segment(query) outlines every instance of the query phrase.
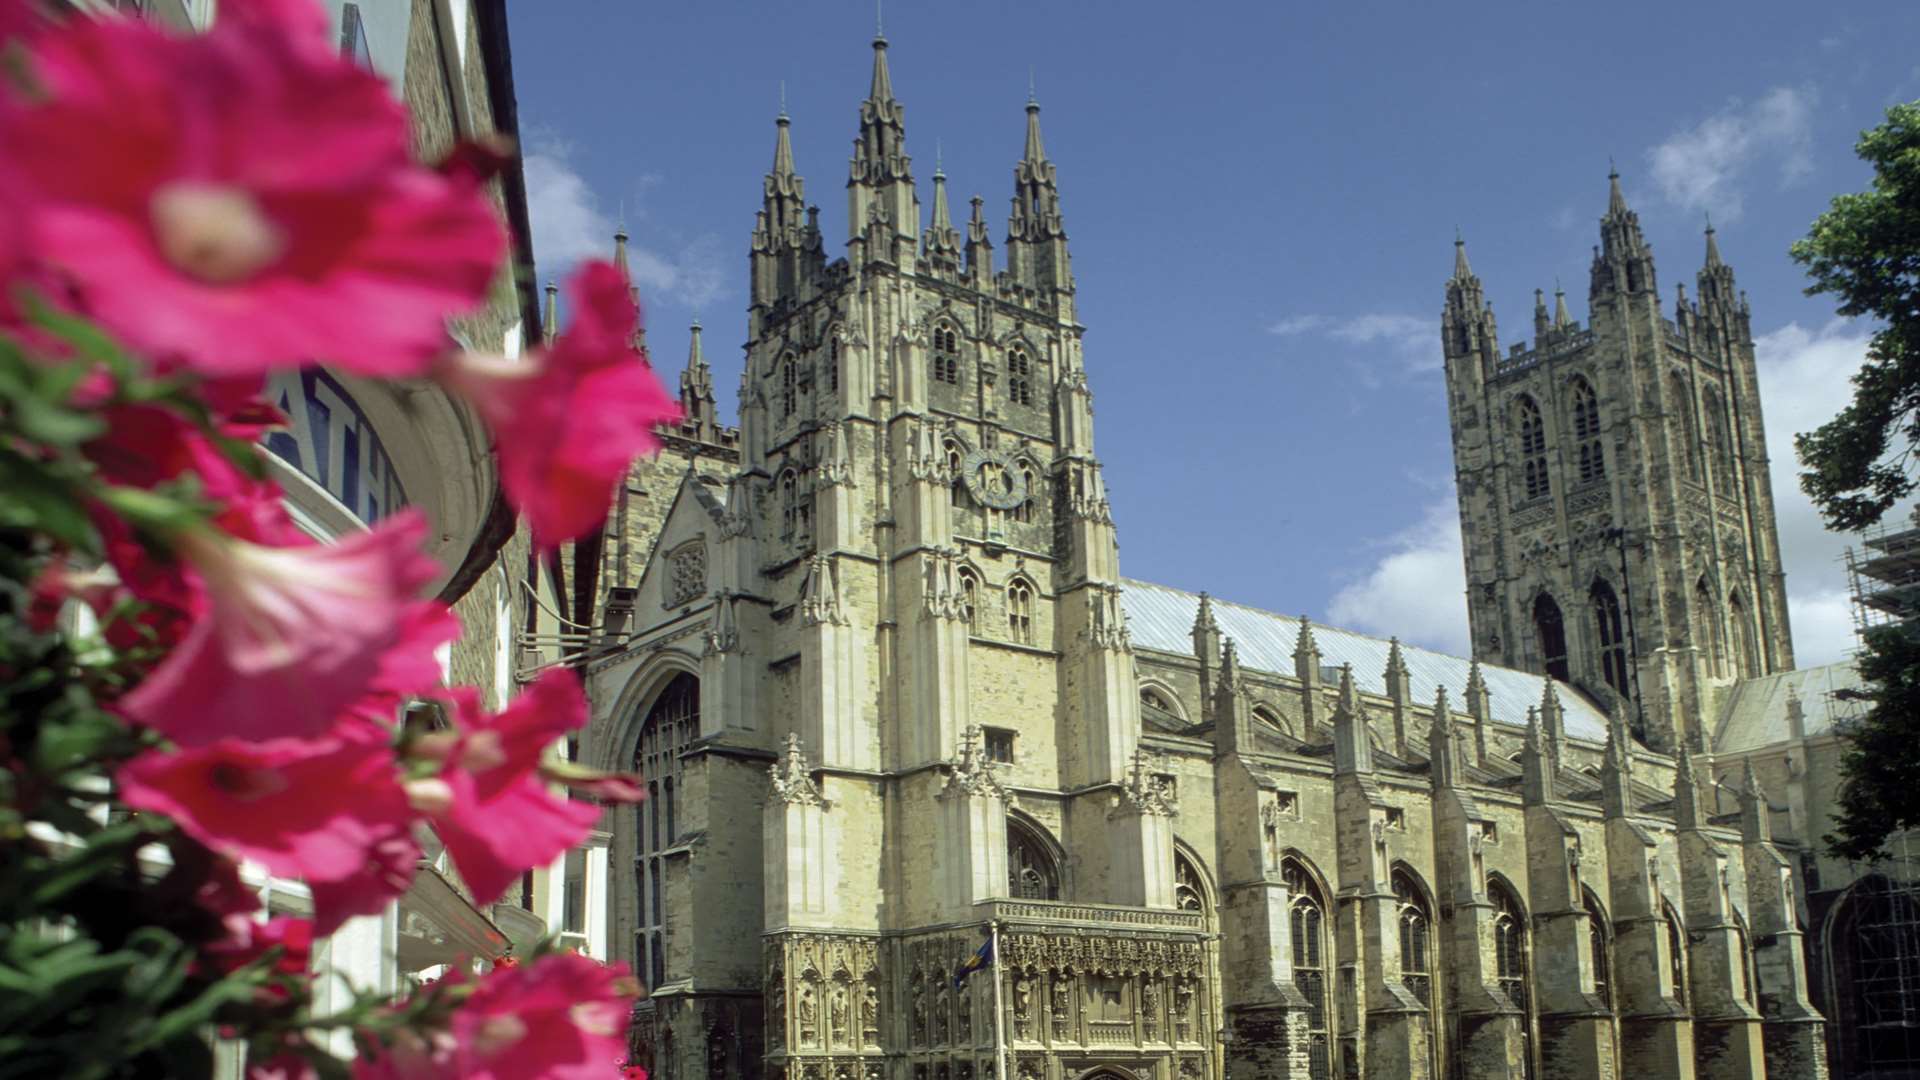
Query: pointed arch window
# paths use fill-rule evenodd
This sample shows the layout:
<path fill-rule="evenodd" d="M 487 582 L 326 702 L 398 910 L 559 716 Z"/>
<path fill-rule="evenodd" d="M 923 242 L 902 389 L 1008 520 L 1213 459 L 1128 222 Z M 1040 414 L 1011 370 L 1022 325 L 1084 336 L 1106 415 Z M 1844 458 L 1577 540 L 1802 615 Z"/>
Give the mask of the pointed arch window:
<path fill-rule="evenodd" d="M 826 390 L 838 393 L 840 382 L 841 346 L 838 337 L 830 335 L 827 344 L 825 374 Z"/>
<path fill-rule="evenodd" d="M 1017 643 L 1030 645 L 1034 643 L 1033 612 L 1034 591 L 1032 586 L 1023 579 L 1015 578 L 1006 588 L 1006 603 L 1009 638 Z"/>
<path fill-rule="evenodd" d="M 1669 439 L 1676 447 L 1677 464 L 1683 468 L 1686 477 L 1696 483 L 1703 482 L 1701 463 L 1701 442 L 1697 416 L 1691 391 L 1687 382 L 1681 374 L 1675 372 L 1670 375 L 1668 382 L 1669 408 L 1670 412 Z"/>
<path fill-rule="evenodd" d="M 1296 858 L 1289 856 L 1281 862 L 1281 877 L 1290 895 L 1289 914 L 1295 986 L 1307 1001 L 1306 1042 L 1309 1078 L 1325 1080 L 1333 1075 L 1332 1013 L 1328 1006 L 1327 975 L 1330 968 L 1326 922 L 1328 908 L 1311 875 Z"/>
<path fill-rule="evenodd" d="M 1400 940 L 1400 971 L 1402 983 L 1426 1006 L 1432 1008 L 1432 912 L 1421 889 L 1405 868 L 1395 868 L 1391 878 L 1391 887 L 1397 902 Z"/>
<path fill-rule="evenodd" d="M 647 974 L 649 987 L 658 988 L 666 978 L 664 940 L 669 908 L 664 899 L 664 850 L 673 846 L 677 824 L 676 790 L 681 772 L 680 754 L 699 734 L 699 680 L 684 671 L 674 677 L 655 700 L 642 723 L 633 760 L 633 770 L 647 779 L 649 797 L 636 806 L 635 871 L 637 906 L 634 971 Z"/>
<path fill-rule="evenodd" d="M 1532 613 L 1536 638 L 1546 675 L 1564 682 L 1570 682 L 1570 676 L 1564 622 L 1560 608 L 1551 595 L 1543 591 L 1536 598 Z"/>
<path fill-rule="evenodd" d="M 1583 890 L 1583 905 L 1588 918 L 1588 949 L 1596 996 L 1611 1009 L 1614 1003 L 1611 953 L 1611 935 L 1604 916 L 1596 899 L 1590 890 Z"/>
<path fill-rule="evenodd" d="M 958 572 L 958 580 L 960 603 L 964 622 L 969 634 L 978 634 L 979 582 L 977 576 L 969 569 L 963 567 Z"/>
<path fill-rule="evenodd" d="M 1060 892 L 1058 870 L 1046 844 L 1027 824 L 1010 815 L 1007 819 L 1009 895 L 1018 899 L 1057 900 Z"/>
<path fill-rule="evenodd" d="M 1572 381 L 1572 403 L 1571 414 L 1573 434 L 1577 447 L 1578 477 L 1582 483 L 1604 479 L 1606 471 L 1600 424 L 1600 415 L 1597 397 L 1590 383 L 1579 376 Z"/>
<path fill-rule="evenodd" d="M 1830 1013 L 1833 1031 L 1839 1036 L 1842 1061 L 1836 1061 L 1835 1075 L 1907 1076 L 1920 1069 L 1920 937 L 1912 929 L 1920 923 L 1920 892 L 1912 883 L 1896 882 L 1877 874 L 1863 879 L 1845 896 L 1829 924 L 1828 955 L 1833 957 L 1838 1016 Z"/>
<path fill-rule="evenodd" d="M 1704 575 L 1697 580 L 1694 592 L 1694 603 L 1700 628 L 1696 645 L 1705 651 L 1710 668 L 1714 673 L 1722 673 L 1724 669 L 1726 646 L 1724 626 L 1712 587 Z"/>
<path fill-rule="evenodd" d="M 1600 648 L 1600 663 L 1603 677 L 1607 685 L 1617 694 L 1624 695 L 1628 694 L 1628 657 L 1620 604 L 1610 584 L 1603 579 L 1595 579 L 1590 591 L 1590 600 Z"/>
<path fill-rule="evenodd" d="M 931 375 L 934 382 L 958 386 L 959 356 L 958 332 L 951 325 L 943 325 L 935 328 L 932 335 Z"/>
<path fill-rule="evenodd" d="M 1532 1004 L 1528 984 L 1528 943 L 1526 918 L 1517 897 L 1502 881 L 1494 880 L 1489 882 L 1489 895 L 1494 909 L 1492 923 L 1495 948 L 1495 973 L 1497 983 L 1513 1004 L 1531 1017 Z"/>
<path fill-rule="evenodd" d="M 1704 398 L 1709 452 L 1712 460 L 1715 490 L 1722 498 L 1733 498 L 1735 485 L 1734 450 L 1726 413 L 1718 392 L 1709 387 Z"/>
<path fill-rule="evenodd" d="M 1031 523 L 1033 516 L 1033 507 L 1038 498 L 1038 490 L 1036 473 L 1031 463 L 1023 461 L 1018 464 L 1018 470 L 1024 481 L 1024 489 L 1027 493 L 1027 497 L 1013 509 L 1013 517 L 1016 522 Z"/>
<path fill-rule="evenodd" d="M 783 419 L 792 416 L 796 410 L 798 397 L 798 374 L 792 353 L 782 355 L 779 366 L 781 415 Z"/>
<path fill-rule="evenodd" d="M 1731 624 L 1731 635 L 1733 675 L 1738 678 L 1750 678 L 1758 674 L 1759 652 L 1752 623 L 1738 590 L 1730 593 L 1728 601 L 1728 620 Z"/>
<path fill-rule="evenodd" d="M 1515 399 L 1513 408 L 1514 428 L 1521 460 L 1524 497 L 1528 499 L 1543 497 L 1551 492 L 1547 465 L 1544 421 L 1537 403 L 1530 396 L 1522 395 Z"/>
<path fill-rule="evenodd" d="M 1684 926 L 1671 903 L 1663 901 L 1662 910 L 1665 936 L 1667 941 L 1669 974 L 1674 1000 L 1683 1007 L 1687 1006 L 1689 999 L 1687 977 L 1685 934 Z"/>
<path fill-rule="evenodd" d="M 781 516 L 781 535 L 784 540 L 791 542 L 796 535 L 798 507 L 797 476 L 793 469 L 782 471 L 779 482 L 779 489 Z"/>
<path fill-rule="evenodd" d="M 1024 348 L 1016 347 L 1008 351 L 1007 358 L 1009 400 L 1015 404 L 1027 405 L 1032 403 L 1032 364 L 1030 356 Z"/>

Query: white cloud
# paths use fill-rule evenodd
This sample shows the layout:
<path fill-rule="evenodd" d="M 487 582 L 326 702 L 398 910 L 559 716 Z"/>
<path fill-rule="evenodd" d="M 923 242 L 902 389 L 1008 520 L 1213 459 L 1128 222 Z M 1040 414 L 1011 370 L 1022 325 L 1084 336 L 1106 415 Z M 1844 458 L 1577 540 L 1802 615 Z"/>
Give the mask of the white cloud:
<path fill-rule="evenodd" d="M 611 219 L 594 191 L 574 165 L 570 145 L 534 137 L 523 160 L 537 269 L 545 280 L 559 280 L 576 264 L 586 259 L 611 257 L 617 223 Z M 647 235 L 648 231 L 637 227 L 629 244 L 629 268 L 643 296 L 670 296 L 696 308 L 713 300 L 723 289 L 725 261 L 716 237 L 706 235 L 676 246 L 665 236 Z M 634 186 L 642 190 L 658 182 L 658 177 L 642 176 Z"/>
<path fill-rule="evenodd" d="M 1677 132 L 1647 152 L 1653 178 L 1667 201 L 1691 210 L 1710 212 L 1725 221 L 1736 220 L 1742 212 L 1744 175 L 1756 165 L 1777 165 L 1782 184 L 1795 181 L 1811 172 L 1812 111 L 1815 99 L 1812 89 L 1776 87 L 1751 104 L 1736 100 L 1692 127 Z"/>
<path fill-rule="evenodd" d="M 1439 371 L 1443 365 L 1437 320 L 1396 313 L 1365 313 L 1355 316 L 1337 317 L 1320 314 L 1308 314 L 1289 316 L 1269 325 L 1268 332 L 1281 337 L 1315 336 L 1376 354 L 1384 353 L 1394 369 L 1408 373 Z"/>
<path fill-rule="evenodd" d="M 1328 622 L 1384 636 L 1396 635 L 1407 641 L 1454 655 L 1466 656 L 1470 646 L 1465 595 L 1465 578 L 1458 510 L 1449 486 L 1448 497 L 1425 506 L 1420 521 L 1384 543 L 1385 553 L 1359 578 L 1339 590 L 1328 603 Z"/>
<path fill-rule="evenodd" d="M 1787 583 L 1797 665 L 1804 667 L 1840 660 L 1855 646 L 1842 552 L 1854 538 L 1828 532 L 1811 502 L 1798 486 L 1799 467 L 1793 451 L 1793 434 L 1812 430 L 1831 419 L 1851 398 L 1849 377 L 1862 363 L 1871 331 L 1863 325 L 1838 319 L 1812 331 L 1795 322 L 1760 336 L 1755 341 L 1777 522 Z"/>

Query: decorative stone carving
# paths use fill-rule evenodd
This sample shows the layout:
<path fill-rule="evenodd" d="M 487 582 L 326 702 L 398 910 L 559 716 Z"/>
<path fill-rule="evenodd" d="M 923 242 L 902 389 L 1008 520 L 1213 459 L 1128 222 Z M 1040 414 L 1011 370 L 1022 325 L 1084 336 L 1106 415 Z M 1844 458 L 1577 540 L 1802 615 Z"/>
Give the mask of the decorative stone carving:
<path fill-rule="evenodd" d="M 765 1022 L 769 1048 L 783 1048 L 785 1043 L 786 1009 L 786 994 L 785 973 L 776 963 L 769 971 L 766 980 L 766 1013 Z"/>
<path fill-rule="evenodd" d="M 668 555 L 669 572 L 663 605 L 667 609 L 680 607 L 698 600 L 705 591 L 707 576 L 707 552 L 704 540 L 695 540 L 681 545 Z"/>
<path fill-rule="evenodd" d="M 1144 746 L 1138 746 L 1135 751 L 1127 773 L 1120 786 L 1120 794 L 1125 803 L 1140 813 L 1172 817 L 1178 813 L 1178 804 L 1174 794 L 1157 775 L 1158 761 Z"/>
<path fill-rule="evenodd" d="M 879 999 L 877 973 L 869 973 L 862 985 L 861 1021 L 862 1042 L 869 1047 L 878 1047 L 880 1042 Z"/>
<path fill-rule="evenodd" d="M 829 992 L 829 1037 L 832 1046 L 845 1046 L 851 1043 L 849 990 L 844 981 L 837 981 Z"/>
<path fill-rule="evenodd" d="M 1055 970 L 1051 976 L 1051 991 L 1050 1014 L 1053 1039 L 1057 1042 L 1070 1040 L 1072 1031 L 1074 1006 L 1072 976 L 1069 971 Z"/>
<path fill-rule="evenodd" d="M 817 552 L 810 557 L 806 576 L 802 583 L 799 606 L 803 625 L 812 626 L 824 624 L 845 626 L 849 623 L 841 599 L 837 566 L 830 556 Z"/>
<path fill-rule="evenodd" d="M 1149 978 L 1144 983 L 1142 989 L 1142 1029 L 1144 1037 L 1150 1041 L 1158 1041 L 1161 1036 L 1163 997 L 1161 983 L 1156 979 Z"/>
<path fill-rule="evenodd" d="M 796 1018 L 799 1030 L 800 1042 L 803 1046 L 815 1045 L 817 1038 L 817 1005 L 814 987 L 809 983 L 803 981 L 798 990 L 796 1010 Z"/>
<path fill-rule="evenodd" d="M 959 796 L 983 796 L 1001 799 L 1011 805 L 1015 802 L 1014 796 L 1003 787 L 984 751 L 982 728 L 977 724 L 968 726 L 963 732 L 958 755 L 944 764 L 946 775 L 939 792 L 940 797 Z"/>
<path fill-rule="evenodd" d="M 1195 1040 L 1194 1018 L 1193 1013 L 1197 982 L 1194 978 L 1184 976 L 1175 979 L 1173 993 L 1175 1037 L 1178 1042 L 1189 1042 Z"/>
<path fill-rule="evenodd" d="M 964 983 L 957 991 L 955 1037 L 955 1042 L 961 1045 L 970 1045 L 974 1042 L 973 1019 L 973 989 L 971 983 Z"/>
<path fill-rule="evenodd" d="M 769 767 L 772 797 L 782 802 L 808 806 L 824 806 L 824 800 L 812 779 L 802 748 L 801 739 L 797 733 L 789 733 L 786 738 L 785 751 L 779 762 Z"/>

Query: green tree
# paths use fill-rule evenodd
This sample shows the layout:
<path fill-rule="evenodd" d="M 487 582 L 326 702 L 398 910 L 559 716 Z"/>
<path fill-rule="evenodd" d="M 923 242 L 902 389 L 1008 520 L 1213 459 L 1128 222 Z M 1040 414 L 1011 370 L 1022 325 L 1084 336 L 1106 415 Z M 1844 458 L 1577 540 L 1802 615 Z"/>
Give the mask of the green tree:
<path fill-rule="evenodd" d="M 1878 320 L 1862 368 L 1852 376 L 1854 395 L 1850 404 L 1828 423 L 1795 439 L 1803 487 L 1833 530 L 1856 531 L 1877 523 L 1886 512 L 1917 489 L 1915 452 L 1920 449 L 1920 101 L 1891 107 L 1883 124 L 1862 133 L 1855 151 L 1875 169 L 1869 191 L 1839 195 L 1790 252 L 1813 279 L 1807 293 L 1837 296 L 1839 314 Z M 1904 624 L 1869 630 L 1859 662 L 1869 709 L 1849 730 L 1850 740 L 1843 762 L 1846 783 L 1835 831 L 1825 839 L 1838 855 L 1870 859 L 1894 831 L 1920 826 L 1920 625 Z"/>

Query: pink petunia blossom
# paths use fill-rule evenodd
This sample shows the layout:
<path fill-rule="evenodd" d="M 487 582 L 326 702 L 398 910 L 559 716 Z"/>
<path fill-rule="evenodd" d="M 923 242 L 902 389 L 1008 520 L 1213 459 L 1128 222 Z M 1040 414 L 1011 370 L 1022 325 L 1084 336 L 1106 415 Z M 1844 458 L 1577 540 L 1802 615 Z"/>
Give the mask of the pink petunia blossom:
<path fill-rule="evenodd" d="M 624 276 L 608 262 L 585 264 L 568 282 L 573 318 L 551 347 L 515 361 L 462 356 L 441 370 L 441 378 L 473 402 L 494 433 L 505 495 L 530 523 L 537 544 L 548 548 L 587 533 L 605 518 L 616 486 L 635 457 L 659 449 L 655 425 L 679 420 L 680 407 L 632 344 L 639 316 Z"/>
<path fill-rule="evenodd" d="M 202 745 L 226 737 L 257 739 L 323 736 L 344 712 L 373 693 L 411 693 L 429 688 L 440 673 L 434 651 L 457 633 L 457 624 L 440 604 L 416 599 L 422 588 L 438 574 L 438 566 L 420 551 L 427 524 L 409 511 L 334 544 L 273 549 L 206 532 L 182 534 L 181 548 L 204 584 L 208 608 L 170 655 L 117 704 L 121 713 L 186 745 Z"/>
<path fill-rule="evenodd" d="M 396 847 L 418 855 L 407 833 L 413 816 L 391 748 L 369 741 L 283 739 L 261 742 L 224 739 L 204 747 L 174 751 L 151 751 L 126 764 L 117 774 L 121 799 L 131 808 L 166 815 L 195 840 L 231 858 L 256 861 L 273 874 L 306 879 L 314 890 L 314 933 L 324 937 L 353 915 L 375 913 L 406 887 L 394 874 L 368 875 L 370 862 L 392 866 Z"/>
<path fill-rule="evenodd" d="M 468 178 L 439 174 L 409 160 L 407 117 L 382 78 L 315 44 L 310 3 L 275 0 L 244 18 L 224 18 L 206 35 L 176 36 L 138 19 L 80 20 L 36 40 L 32 66 L 45 97 L 0 108 L 0 159 L 11 176 L 27 254 L 70 280 L 85 311 L 160 364 L 180 363 L 209 376 L 248 376 L 322 360 L 345 370 L 386 377 L 421 374 L 446 344 L 444 319 L 483 302 L 505 252 L 504 233 L 482 189 Z"/>
<path fill-rule="evenodd" d="M 299 976 L 307 974 L 311 961 L 314 925 L 311 920 L 289 916 L 277 916 L 264 922 L 240 920 L 229 938 L 203 949 L 202 953 L 217 972 L 231 973 L 259 960 L 273 949 L 281 950 L 271 969 L 278 975 Z"/>
<path fill-rule="evenodd" d="M 540 757 L 561 735 L 584 724 L 587 714 L 585 698 L 574 673 L 556 669 L 545 673 L 497 715 L 485 716 L 471 691 L 456 691 L 455 703 L 460 713 L 459 738 L 439 779 L 444 782 L 443 805 L 432 814 L 435 828 L 478 904 L 492 903 L 529 868 L 546 865 L 585 838 L 600 816 L 600 807 L 553 794 L 539 774 Z"/>
<path fill-rule="evenodd" d="M 356 1080 L 413 1080 L 456 1076 L 474 1080 L 583 1080 L 608 1076 L 608 1063 L 624 1059 L 631 1000 L 636 988 L 623 965 L 606 966 L 586 957 L 555 952 L 515 968 L 499 966 L 481 978 L 451 1017 L 446 1030 L 426 1036 L 408 1033 L 372 1060 L 356 1062 Z M 468 978 L 457 971 L 442 981 L 458 990 Z"/>

